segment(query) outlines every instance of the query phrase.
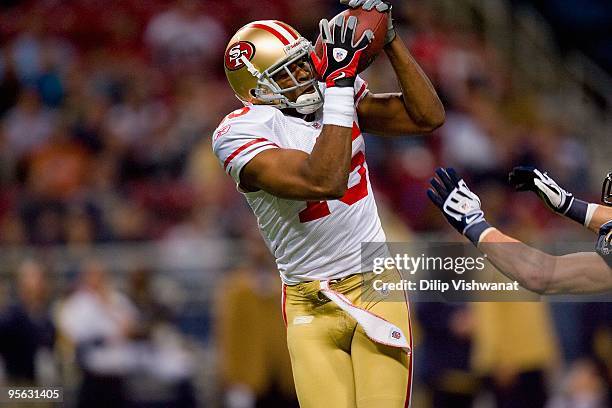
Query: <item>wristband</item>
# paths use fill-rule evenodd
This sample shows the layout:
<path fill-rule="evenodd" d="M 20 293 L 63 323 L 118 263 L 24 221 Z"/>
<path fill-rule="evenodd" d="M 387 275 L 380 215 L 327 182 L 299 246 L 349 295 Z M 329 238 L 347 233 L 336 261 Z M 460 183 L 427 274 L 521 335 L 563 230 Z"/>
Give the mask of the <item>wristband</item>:
<path fill-rule="evenodd" d="M 463 233 L 476 247 L 480 241 L 481 237 L 484 232 L 492 227 L 487 221 L 483 220 L 473 225 L 468 226 Z"/>
<path fill-rule="evenodd" d="M 353 87 L 333 87 L 325 89 L 325 93 L 323 109 L 323 125 L 333 125 L 352 128 L 353 126 L 355 109 L 354 100 L 355 91 Z"/>
<path fill-rule="evenodd" d="M 597 204 L 589 203 L 588 206 L 586 215 L 584 223 L 584 226 L 588 228 L 591 222 L 593 216 L 598 207 L 598 205 Z"/>
<path fill-rule="evenodd" d="M 584 201 L 578 199 L 572 198 L 571 202 L 568 209 L 564 213 L 564 215 L 573 220 L 581 224 L 581 225 L 585 225 L 588 209 L 588 203 Z"/>

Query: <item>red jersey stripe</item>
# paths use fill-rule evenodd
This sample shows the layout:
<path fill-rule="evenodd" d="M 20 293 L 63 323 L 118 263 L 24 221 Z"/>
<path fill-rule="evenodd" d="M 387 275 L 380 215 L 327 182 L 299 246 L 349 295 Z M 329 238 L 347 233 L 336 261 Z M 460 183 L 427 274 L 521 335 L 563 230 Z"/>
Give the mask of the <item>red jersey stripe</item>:
<path fill-rule="evenodd" d="M 250 154 L 254 152 L 255 151 L 268 146 L 273 146 L 277 147 L 279 146 L 272 142 L 268 142 L 270 143 L 260 144 L 262 145 L 257 145 L 251 149 L 244 153 L 246 154 Z"/>
<path fill-rule="evenodd" d="M 246 149 L 253 145 L 257 143 L 266 142 L 268 142 L 268 140 L 264 138 L 259 138 L 251 141 L 243 145 L 238 148 L 227 157 L 224 163 L 224 170 L 226 170 L 229 164 L 235 157 Z"/>
<path fill-rule="evenodd" d="M 355 100 L 357 103 L 361 97 L 366 90 L 367 88 L 367 82 L 364 82 L 359 90 L 355 95 Z"/>
<path fill-rule="evenodd" d="M 360 136 L 361 134 L 360 128 L 359 127 L 356 122 L 353 122 L 352 133 L 352 140 L 354 140 Z"/>

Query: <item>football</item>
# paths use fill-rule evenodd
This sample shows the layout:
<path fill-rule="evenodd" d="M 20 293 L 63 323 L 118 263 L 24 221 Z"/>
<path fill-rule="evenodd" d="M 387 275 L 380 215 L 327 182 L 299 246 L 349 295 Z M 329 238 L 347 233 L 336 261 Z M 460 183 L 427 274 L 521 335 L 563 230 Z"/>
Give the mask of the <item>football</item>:
<path fill-rule="evenodd" d="M 388 13 L 380 12 L 375 9 L 367 11 L 362 8 L 346 9 L 337 15 L 329 22 L 332 26 L 336 18 L 343 16 L 347 18 L 354 15 L 358 20 L 355 36 L 355 40 L 359 40 L 366 29 L 370 29 L 374 34 L 374 38 L 367 48 L 363 52 L 360 58 L 358 66 L 358 73 L 362 72 L 373 62 L 384 46 L 384 42 L 387 30 L 388 18 Z M 320 34 L 315 45 L 315 52 L 320 58 L 322 55 L 322 39 Z"/>

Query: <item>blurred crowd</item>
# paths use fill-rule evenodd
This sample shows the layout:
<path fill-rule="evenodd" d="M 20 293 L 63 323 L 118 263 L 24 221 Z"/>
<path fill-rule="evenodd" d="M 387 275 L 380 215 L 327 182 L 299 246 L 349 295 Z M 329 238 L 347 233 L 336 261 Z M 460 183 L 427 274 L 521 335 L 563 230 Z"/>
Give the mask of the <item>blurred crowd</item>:
<path fill-rule="evenodd" d="M 199 239 L 240 239 L 253 246 L 251 213 L 211 152 L 210 134 L 226 114 L 240 106 L 223 77 L 222 56 L 228 37 L 251 20 L 273 18 L 286 21 L 314 41 L 318 20 L 341 11 L 339 3 L 323 0 L 288 1 L 284 0 L 236 1 L 161 0 L 106 2 L 87 0 L 10 1 L 0 2 L 0 249 L 26 246 L 84 248 L 110 243 L 163 242 L 198 252 Z M 488 220 L 527 241 L 551 242 L 563 234 L 589 238 L 576 227 L 549 213 L 536 198 L 511 192 L 505 180 L 513 165 L 538 165 L 578 196 L 595 201 L 597 195 L 584 180 L 592 180 L 588 147 L 572 123 L 547 109 L 545 99 L 534 90 L 516 82 L 511 62 L 483 38 L 477 21 L 467 27 L 440 13 L 439 2 L 415 1 L 394 3 L 394 14 L 401 35 L 438 90 L 447 108 L 447 123 L 432 135 L 390 139 L 367 136 L 368 162 L 380 209 L 389 236 L 401 240 L 417 239 L 422 234 L 436 233 L 457 239 L 425 196 L 429 178 L 438 164 L 457 166 L 483 200 Z M 79 367 L 82 377 L 78 398 L 87 407 L 103 388 L 118 400 L 96 401 L 104 406 L 118 406 L 125 388 L 132 397 L 158 389 L 161 401 L 187 406 L 196 405 L 191 356 L 167 306 L 158 303 L 151 291 L 154 271 L 135 271 L 116 285 L 110 282 L 106 264 L 97 258 L 82 262 L 71 288 L 48 288 L 50 272 L 34 259 L 17 266 L 10 299 L 0 311 L 0 349 L 6 377 L 20 383 L 35 383 L 37 366 L 48 367 L 47 376 L 53 378 L 54 357 Z M 597 403 L 609 388 L 596 343 L 602 328 L 610 330 L 610 308 L 605 305 L 579 305 L 551 310 L 541 304 L 523 307 L 474 308 L 437 305 L 417 309 L 426 361 L 419 361 L 421 379 L 440 400 L 435 407 L 459 407 L 455 394 L 463 394 L 470 404 L 482 378 L 508 406 L 537 407 L 511 398 L 522 393 L 546 400 L 546 372 L 556 364 L 575 362 L 551 407 L 601 408 L 605 405 L 572 405 L 563 399 L 585 394 Z M 220 377 L 227 407 L 274 406 L 261 395 L 271 392 L 275 401 L 292 401 L 285 356 L 268 367 L 255 356 L 269 356 L 282 347 L 282 321 L 273 312 L 279 293 L 273 266 L 254 249 L 224 283 L 237 291 L 220 300 L 212 330 L 221 340 L 260 336 L 259 324 L 270 328 L 271 338 L 260 337 L 246 351 L 233 341 L 219 340 Z M 474 338 L 478 344 L 495 344 L 491 334 L 477 331 L 499 320 L 512 322 L 496 331 L 497 338 L 516 338 L 523 348 L 531 347 L 525 336 L 541 340 L 534 356 L 517 356 L 518 365 L 501 367 L 487 357 L 500 351 L 492 348 L 480 355 L 483 371 L 477 375 L 469 368 Z M 364 75 L 374 93 L 398 90 L 383 56 Z M 435 356 L 456 355 L 457 359 L 438 361 Z M 446 378 L 443 386 L 432 379 Z M 517 317 L 534 316 L 526 322 Z"/>
<path fill-rule="evenodd" d="M 319 17 L 333 15 L 338 7 L 320 0 L 311 0 L 306 14 L 292 2 L 274 1 L 249 6 L 242 2 L 203 2 L 183 0 L 176 2 L 152 1 L 123 1 L 112 5 L 91 1 L 58 1 L 24 2 L 4 9 L 1 15 L 0 102 L 0 243 L 7 245 L 86 245 L 99 242 L 162 239 L 184 223 L 206 234 L 237 235 L 244 206 L 210 152 L 210 133 L 226 114 L 240 105 L 224 81 L 221 57 L 227 37 L 245 21 L 273 16 L 291 22 L 310 39 Z M 469 171 L 479 191 L 490 199 L 489 218 L 504 223 L 546 227 L 555 218 L 529 216 L 540 206 L 511 206 L 511 213 L 496 203 L 512 199 L 505 187 L 505 174 L 515 164 L 539 164 L 577 194 L 589 194 L 583 181 L 590 171 L 587 151 L 575 138 L 570 124 L 546 114 L 536 93 L 513 87 L 510 65 L 474 31 L 448 24 L 436 17 L 435 9 L 416 2 L 409 7 L 396 7 L 395 15 L 414 54 L 435 83 L 446 104 L 448 120 L 444 127 L 431 137 L 394 140 L 371 139 L 368 159 L 379 195 L 410 228 L 419 231 L 435 231 L 443 225 L 422 193 L 434 165 L 444 163 Z M 365 74 L 373 91 L 397 89 L 382 60 Z"/>
<path fill-rule="evenodd" d="M 105 264 L 99 259 L 89 258 L 80 265 L 78 277 L 70 288 L 64 288 L 63 296 L 57 296 L 57 289 L 46 266 L 29 258 L 20 264 L 15 273 L 12 301 L 0 311 L 0 358 L 3 383 L 14 386 L 28 387 L 42 385 L 64 387 L 64 399 L 70 406 L 93 407 L 197 407 L 195 388 L 192 381 L 194 374 L 193 352 L 182 334 L 173 326 L 173 310 L 160 299 L 153 282 L 153 272 L 145 268 L 132 270 L 123 290 L 119 290 Z"/>

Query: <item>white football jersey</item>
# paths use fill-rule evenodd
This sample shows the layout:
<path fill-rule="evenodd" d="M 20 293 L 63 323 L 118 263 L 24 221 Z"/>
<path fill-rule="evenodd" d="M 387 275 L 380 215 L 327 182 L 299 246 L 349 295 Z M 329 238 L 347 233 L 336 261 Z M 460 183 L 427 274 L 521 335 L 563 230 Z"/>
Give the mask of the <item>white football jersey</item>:
<path fill-rule="evenodd" d="M 373 258 L 386 255 L 385 235 L 381 225 L 369 178 L 368 168 L 365 159 L 365 145 L 355 112 L 352 140 L 352 160 L 347 192 L 342 199 L 318 202 L 305 202 L 278 198 L 264 191 L 242 192 L 257 218 L 259 227 L 268 247 L 274 256 L 283 282 L 290 285 L 306 281 L 338 279 L 352 274 L 364 272 L 362 265 L 372 265 Z M 259 105 L 248 105 L 229 114 L 221 123 L 213 135 L 213 149 L 224 169 L 239 185 L 241 169 L 258 154 L 268 149 L 287 148 L 300 150 L 310 153 L 322 128 L 322 109 L 318 110 L 315 122 L 308 122 L 296 117 L 283 115 L 282 111 L 274 107 Z M 356 81 L 355 106 L 367 93 L 367 85 L 359 76 Z M 361 259 L 361 242 L 380 242 L 382 245 L 368 246 L 369 252 Z"/>

